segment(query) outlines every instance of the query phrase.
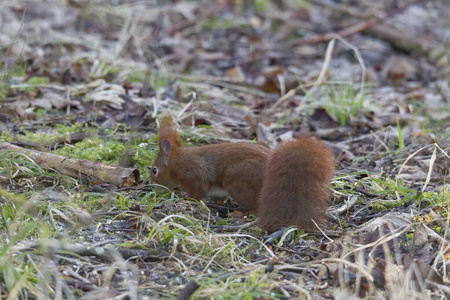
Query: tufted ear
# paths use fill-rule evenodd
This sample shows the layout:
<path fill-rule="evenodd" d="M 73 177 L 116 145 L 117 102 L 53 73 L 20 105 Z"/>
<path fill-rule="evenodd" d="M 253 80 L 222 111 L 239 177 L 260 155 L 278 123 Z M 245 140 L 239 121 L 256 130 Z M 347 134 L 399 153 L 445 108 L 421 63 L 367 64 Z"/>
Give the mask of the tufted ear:
<path fill-rule="evenodd" d="M 160 151 L 163 156 L 163 161 L 164 165 L 168 165 L 169 160 L 169 156 L 172 149 L 172 146 L 169 140 L 165 139 L 161 142 Z"/>
<path fill-rule="evenodd" d="M 161 121 L 159 131 L 159 143 L 161 148 L 162 141 L 165 139 L 169 140 L 172 147 L 172 148 L 177 147 L 182 147 L 183 145 L 180 137 L 176 127 L 176 123 L 173 121 L 172 117 L 168 116 L 169 117 L 164 117 Z"/>

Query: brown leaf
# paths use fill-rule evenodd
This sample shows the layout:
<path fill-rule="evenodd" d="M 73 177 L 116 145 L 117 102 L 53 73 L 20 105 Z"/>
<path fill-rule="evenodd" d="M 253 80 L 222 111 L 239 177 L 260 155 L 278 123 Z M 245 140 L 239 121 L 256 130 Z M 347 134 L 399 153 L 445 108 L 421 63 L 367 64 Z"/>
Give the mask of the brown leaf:
<path fill-rule="evenodd" d="M 245 80 L 245 75 L 242 70 L 239 66 L 237 66 L 235 67 L 230 69 L 225 72 L 225 77 L 227 77 L 237 82 L 244 82 Z"/>

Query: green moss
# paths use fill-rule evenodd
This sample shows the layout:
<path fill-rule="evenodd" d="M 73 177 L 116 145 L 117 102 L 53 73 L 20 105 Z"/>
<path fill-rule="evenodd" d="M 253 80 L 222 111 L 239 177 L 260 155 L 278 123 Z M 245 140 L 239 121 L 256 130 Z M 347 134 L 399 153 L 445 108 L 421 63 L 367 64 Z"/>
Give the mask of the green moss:
<path fill-rule="evenodd" d="M 268 0 L 255 0 L 254 4 L 257 12 L 260 13 L 264 13 L 266 10 L 268 4 Z"/>
<path fill-rule="evenodd" d="M 69 125 L 57 123 L 53 125 L 53 128 L 57 131 L 62 134 L 78 132 L 82 127 L 82 125 L 78 123 L 71 125 Z"/>
<path fill-rule="evenodd" d="M 253 226 L 252 229 L 252 235 L 257 238 L 261 238 L 266 235 L 266 231 L 261 228 L 257 226 Z M 255 216 L 254 216 L 255 218 L 257 217 Z"/>
<path fill-rule="evenodd" d="M 125 149 L 125 145 L 119 142 L 115 141 L 104 141 L 98 138 L 93 137 L 85 139 L 74 146 L 66 146 L 56 151 L 54 153 L 64 156 L 81 159 L 86 159 L 98 162 L 116 164 L 118 164 L 120 161 Z"/>
<path fill-rule="evenodd" d="M 180 135 L 183 141 L 186 141 L 185 145 L 189 146 L 203 144 L 210 144 L 212 139 L 210 136 L 205 136 L 193 133 L 192 132 L 188 130 L 185 130 L 181 132 Z"/>
<path fill-rule="evenodd" d="M 31 78 L 27 80 L 26 84 L 30 85 L 30 86 L 18 88 L 18 90 L 24 92 L 25 94 L 29 94 L 33 92 L 33 93 L 38 91 L 37 87 L 35 86 L 40 85 L 48 84 L 49 80 L 49 78 L 47 77 L 31 77 Z"/>
<path fill-rule="evenodd" d="M 21 205 L 25 203 L 27 199 L 26 199 L 25 195 L 21 194 L 17 194 L 13 192 L 7 190 L 0 186 L 0 196 L 6 201 L 10 203 L 14 203 L 16 205 Z"/>
<path fill-rule="evenodd" d="M 136 72 L 131 72 L 128 76 L 128 81 L 132 83 L 141 83 L 145 81 L 146 73 L 145 71 L 134 71 Z"/>
<path fill-rule="evenodd" d="M 228 224 L 228 219 L 218 219 L 215 225 L 223 226 Z"/>
<path fill-rule="evenodd" d="M 438 234 L 443 235 L 444 235 L 447 229 L 448 228 L 443 227 L 445 228 L 437 226 L 433 228 Z"/>
<path fill-rule="evenodd" d="M 158 150 L 156 145 L 151 146 L 150 149 L 146 149 L 146 144 L 133 145 L 133 146 L 127 148 L 125 144 L 115 141 L 104 141 L 98 138 L 92 137 L 94 138 L 88 138 L 72 146 L 66 146 L 56 151 L 54 153 L 64 156 L 81 159 L 86 159 L 98 162 L 114 164 L 119 164 L 123 156 L 126 152 L 131 154 L 126 166 L 127 167 L 135 167 L 139 170 L 142 179 L 146 179 L 150 177 L 149 168 L 152 166 L 157 154 Z M 65 128 L 71 130 L 74 128 Z"/>
<path fill-rule="evenodd" d="M 48 84 L 49 80 L 49 78 L 47 77 L 31 77 L 27 82 L 27 84 L 32 84 L 37 85 L 44 84 Z"/>
<path fill-rule="evenodd" d="M 13 136 L 10 134 L 11 133 L 5 130 L 0 133 L 0 141 L 8 142 L 13 141 Z"/>
<path fill-rule="evenodd" d="M 152 146 L 148 151 L 145 147 L 144 149 L 145 144 L 141 144 L 139 145 L 133 146 L 133 152 L 135 153 L 130 159 L 131 163 L 136 166 L 139 171 L 141 175 L 141 179 L 146 179 L 150 177 L 149 169 L 153 164 L 154 160 L 155 160 L 157 155 L 158 149 L 156 145 Z"/>
<path fill-rule="evenodd" d="M 373 211 L 378 213 L 379 212 L 384 211 L 386 208 L 383 201 L 378 201 L 374 202 L 371 206 Z"/>
<path fill-rule="evenodd" d="M 399 201 L 375 201 L 371 206 L 374 211 L 378 213 L 387 209 L 392 209 L 400 207 L 408 200 L 404 198 Z"/>
<path fill-rule="evenodd" d="M 341 227 L 344 229 L 348 229 L 349 227 L 349 226 L 346 222 L 345 220 L 341 219 L 339 219 L 340 226 Z M 335 226 L 338 227 L 339 227 L 339 226 Z"/>
<path fill-rule="evenodd" d="M 36 120 L 40 120 L 45 119 L 48 115 L 48 114 L 47 110 L 42 108 L 39 108 L 35 110 L 36 118 Z"/>
<path fill-rule="evenodd" d="M 421 197 L 420 201 L 422 201 L 426 200 L 433 204 L 437 205 L 446 206 L 450 205 L 450 190 L 446 187 L 442 187 L 439 192 L 426 192 L 422 193 L 422 197 Z"/>
<path fill-rule="evenodd" d="M 407 233 L 406 236 L 406 240 L 408 245 L 412 245 L 414 242 L 414 233 Z"/>
<path fill-rule="evenodd" d="M 47 145 L 55 143 L 58 141 L 59 135 L 55 134 L 51 134 L 42 132 L 38 132 L 24 131 L 25 135 L 18 135 L 14 138 L 18 141 L 30 142 L 39 144 L 43 144 Z"/>

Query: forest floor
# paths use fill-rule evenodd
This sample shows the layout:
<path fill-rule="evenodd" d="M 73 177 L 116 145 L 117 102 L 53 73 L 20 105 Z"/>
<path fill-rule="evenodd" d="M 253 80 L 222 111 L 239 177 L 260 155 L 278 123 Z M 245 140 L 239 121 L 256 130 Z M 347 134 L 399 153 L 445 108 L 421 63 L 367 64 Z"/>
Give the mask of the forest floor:
<path fill-rule="evenodd" d="M 448 299 L 450 295 L 450 21 L 450 8 L 446 1 L 392 0 L 383 1 L 287 0 L 230 1 L 46 0 L 4 0 L 0 2 L 0 291 L 2 299 L 190 299 L 300 299 L 384 298 L 389 299 Z M 158 153 L 157 120 L 170 112 L 178 122 L 185 145 L 240 141 L 261 143 L 271 146 L 302 133 L 311 133 L 323 140 L 336 154 L 337 170 L 332 182 L 333 202 L 330 220 L 321 234 L 308 234 L 295 226 L 273 237 L 251 223 L 255 216 L 229 216 L 237 207 L 230 201 L 222 205 L 187 199 L 184 193 L 160 188 L 149 179 L 149 169 Z"/>

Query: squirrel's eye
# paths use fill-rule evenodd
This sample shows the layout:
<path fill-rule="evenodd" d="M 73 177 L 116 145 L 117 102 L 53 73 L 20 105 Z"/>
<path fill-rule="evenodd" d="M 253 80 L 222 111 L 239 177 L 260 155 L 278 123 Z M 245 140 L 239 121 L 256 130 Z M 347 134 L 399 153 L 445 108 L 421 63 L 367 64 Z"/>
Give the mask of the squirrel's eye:
<path fill-rule="evenodd" d="M 157 167 L 153 167 L 152 171 L 153 175 L 157 175 L 159 170 L 158 169 Z"/>

